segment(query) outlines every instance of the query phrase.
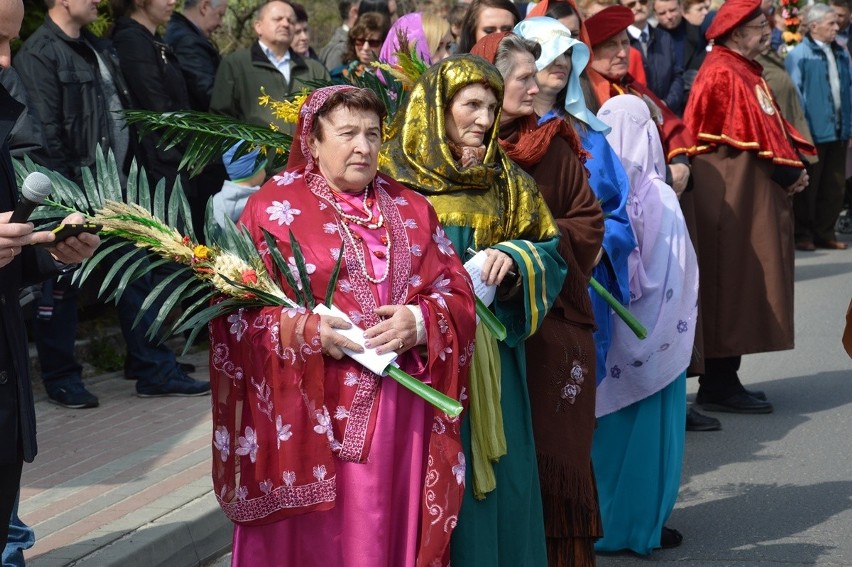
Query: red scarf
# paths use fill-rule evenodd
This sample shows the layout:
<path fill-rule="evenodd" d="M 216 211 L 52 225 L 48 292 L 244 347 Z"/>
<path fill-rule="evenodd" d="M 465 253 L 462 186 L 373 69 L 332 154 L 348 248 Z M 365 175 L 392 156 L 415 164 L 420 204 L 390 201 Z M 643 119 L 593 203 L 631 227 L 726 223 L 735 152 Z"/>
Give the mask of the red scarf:
<path fill-rule="evenodd" d="M 582 147 L 574 129 L 563 119 L 552 119 L 538 127 L 535 115 L 530 115 L 519 119 L 519 132 L 517 141 L 513 142 L 501 139 L 500 143 L 512 161 L 526 169 L 539 163 L 547 151 L 554 136 L 561 136 L 567 141 L 576 155 L 584 162 L 589 155 Z"/>
<path fill-rule="evenodd" d="M 576 155 L 584 162 L 588 155 L 583 149 L 576 132 L 563 120 L 551 120 L 538 127 L 535 115 L 530 115 L 519 119 L 519 139 L 513 143 L 499 140 L 509 157 L 523 168 L 527 168 L 540 162 L 548 148 L 553 137 L 559 134 L 567 141 Z M 499 44 L 512 32 L 497 32 L 487 35 L 478 41 L 471 50 L 471 54 L 479 56 L 494 65 Z"/>

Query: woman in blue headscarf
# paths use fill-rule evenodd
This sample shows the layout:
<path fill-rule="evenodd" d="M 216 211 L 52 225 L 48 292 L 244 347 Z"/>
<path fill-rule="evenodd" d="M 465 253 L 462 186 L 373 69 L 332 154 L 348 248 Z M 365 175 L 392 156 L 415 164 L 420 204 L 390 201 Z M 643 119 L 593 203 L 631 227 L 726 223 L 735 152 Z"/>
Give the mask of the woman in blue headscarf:
<path fill-rule="evenodd" d="M 625 305 L 629 300 L 627 260 L 636 243 L 625 208 L 629 189 L 628 179 L 619 159 L 607 141 L 606 136 L 610 128 L 602 122 L 586 107 L 579 77 L 590 59 L 589 49 L 584 43 L 571 37 L 570 31 L 557 20 L 549 17 L 533 17 L 520 22 L 513 31 L 520 36 L 538 43 L 541 47 L 541 55 L 536 61 L 539 92 L 535 97 L 534 108 L 541 124 L 556 117 L 566 119 L 575 129 L 587 154 L 585 165 L 589 173 L 589 184 L 599 201 L 604 214 L 605 232 L 603 242 L 603 257 L 593 270 L 593 277 Z M 610 343 L 610 308 L 595 292 L 590 291 L 597 329 L 594 335 L 597 353 L 596 381 L 599 385 L 607 376 L 605 362 Z"/>

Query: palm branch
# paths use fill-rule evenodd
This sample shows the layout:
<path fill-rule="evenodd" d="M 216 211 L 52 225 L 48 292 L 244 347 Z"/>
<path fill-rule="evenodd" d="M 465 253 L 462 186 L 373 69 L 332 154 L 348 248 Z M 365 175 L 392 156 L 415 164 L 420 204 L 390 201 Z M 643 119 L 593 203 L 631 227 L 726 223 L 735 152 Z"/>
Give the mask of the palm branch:
<path fill-rule="evenodd" d="M 227 300 L 211 305 L 209 301 L 222 292 L 217 291 L 211 278 L 199 277 L 192 266 L 199 260 L 199 254 L 214 247 L 221 248 L 219 241 L 211 241 L 210 248 L 196 244 L 191 224 L 189 206 L 178 180 L 169 192 L 161 179 L 152 192 L 144 170 L 132 163 L 125 190 L 121 188 L 117 167 L 112 151 L 105 155 L 98 147 L 94 169 L 82 168 L 80 185 L 25 158 L 14 163 L 19 182 L 33 171 L 40 171 L 50 178 L 54 188 L 51 194 L 31 216 L 36 222 L 62 218 L 73 212 L 80 212 L 104 227 L 100 233 L 102 244 L 92 257 L 84 261 L 72 277 L 75 284 L 82 285 L 97 272 L 103 279 L 98 292 L 98 297 L 118 301 L 129 283 L 173 262 L 182 266 L 155 285 L 139 310 L 136 323 L 140 322 L 144 313 L 154 309 L 155 316 L 151 325 L 146 331 L 149 337 L 162 340 L 175 333 L 192 330 L 184 349 L 189 348 L 202 325 L 212 318 L 251 304 L 285 304 L 286 296 L 279 290 L 246 294 L 255 297 L 256 301 Z M 264 272 L 262 260 L 252 244 L 237 246 L 228 240 L 229 252 L 237 265 L 236 272 L 243 268 Z M 183 314 L 166 325 L 172 307 L 184 304 Z M 242 285 L 238 282 L 233 285 L 237 290 Z"/>
<path fill-rule="evenodd" d="M 124 114 L 128 123 L 136 126 L 140 137 L 154 132 L 160 136 L 158 147 L 164 151 L 181 144 L 183 155 L 178 168 L 188 171 L 192 177 L 201 172 L 205 166 L 219 158 L 236 143 L 246 141 L 236 151 L 234 160 L 255 149 L 259 149 L 258 163 L 266 158 L 270 170 L 277 171 L 285 167 L 292 138 L 289 134 L 273 130 L 269 127 L 244 123 L 228 116 L 192 111 L 183 111 L 163 113 L 145 110 L 125 110 Z"/>

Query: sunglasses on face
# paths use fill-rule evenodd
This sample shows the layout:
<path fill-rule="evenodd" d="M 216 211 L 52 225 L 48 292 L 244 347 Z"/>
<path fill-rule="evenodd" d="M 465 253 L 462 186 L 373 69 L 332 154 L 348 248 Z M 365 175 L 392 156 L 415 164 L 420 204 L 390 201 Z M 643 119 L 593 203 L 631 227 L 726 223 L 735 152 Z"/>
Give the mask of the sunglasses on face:
<path fill-rule="evenodd" d="M 630 1 L 625 3 L 624 6 L 630 9 L 633 9 L 637 4 L 637 3 L 643 6 L 645 6 L 648 4 L 648 0 L 632 0 Z"/>
<path fill-rule="evenodd" d="M 358 38 L 354 38 L 353 42 L 356 48 L 362 47 L 366 42 L 370 47 L 375 49 L 380 48 L 382 44 L 382 40 L 376 39 Z"/>

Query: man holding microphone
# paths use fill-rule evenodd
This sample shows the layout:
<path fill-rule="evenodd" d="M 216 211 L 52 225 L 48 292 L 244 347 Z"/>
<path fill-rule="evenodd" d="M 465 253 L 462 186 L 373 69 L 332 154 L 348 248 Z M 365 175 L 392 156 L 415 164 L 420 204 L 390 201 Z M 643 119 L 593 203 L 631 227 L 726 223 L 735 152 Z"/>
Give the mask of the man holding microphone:
<path fill-rule="evenodd" d="M 32 462 L 37 450 L 35 436 L 35 412 L 29 374 L 29 359 L 26 333 L 18 299 L 20 288 L 46 278 L 70 271 L 80 262 L 92 255 L 101 241 L 95 234 L 81 234 L 44 248 L 36 248 L 33 244 L 51 244 L 55 239 L 53 232 L 34 232 L 33 225 L 27 222 L 10 223 L 10 218 L 18 200 L 18 193 L 8 145 L 8 135 L 24 107 L 16 101 L 0 85 L 0 196 L 0 301 L 0 548 L 5 546 L 9 519 L 18 489 L 23 461 Z M 10 64 L 10 41 L 17 36 L 24 13 L 22 0 L 0 0 L 0 67 L 7 68 Z M 67 224 L 79 224 L 85 220 L 80 214 L 73 214 L 62 221 Z"/>

